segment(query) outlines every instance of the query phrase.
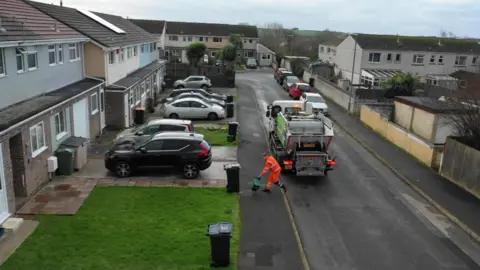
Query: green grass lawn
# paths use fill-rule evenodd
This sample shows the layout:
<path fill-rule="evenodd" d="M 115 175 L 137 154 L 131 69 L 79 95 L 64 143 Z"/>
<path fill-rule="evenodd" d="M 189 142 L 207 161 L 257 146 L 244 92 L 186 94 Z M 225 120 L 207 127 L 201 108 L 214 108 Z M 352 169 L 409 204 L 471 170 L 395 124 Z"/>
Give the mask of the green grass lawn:
<path fill-rule="evenodd" d="M 234 223 L 234 233 L 231 243 L 231 269 L 235 269 L 238 250 L 240 228 L 238 196 L 226 193 L 224 189 L 188 188 L 97 187 L 80 210 L 75 216 L 39 216 L 40 224 L 36 230 L 6 262 L 2 265 L 0 269 L 71 270 L 111 270 L 179 270 L 210 269 L 210 247 L 209 238 L 205 235 L 207 225 L 214 222 L 229 221 Z"/>
<path fill-rule="evenodd" d="M 235 65 L 235 69 L 234 67 L 235 70 L 241 70 L 239 71 L 243 70 L 247 70 L 246 69 L 245 65 L 239 65 L 241 66 Z"/>
<path fill-rule="evenodd" d="M 196 127 L 194 132 L 202 134 L 206 137 L 204 139 L 212 145 L 215 146 L 234 146 L 238 144 L 239 137 L 238 134 L 236 140 L 232 142 L 228 142 L 227 140 L 228 126 L 226 125 L 215 125 L 211 127 Z"/>

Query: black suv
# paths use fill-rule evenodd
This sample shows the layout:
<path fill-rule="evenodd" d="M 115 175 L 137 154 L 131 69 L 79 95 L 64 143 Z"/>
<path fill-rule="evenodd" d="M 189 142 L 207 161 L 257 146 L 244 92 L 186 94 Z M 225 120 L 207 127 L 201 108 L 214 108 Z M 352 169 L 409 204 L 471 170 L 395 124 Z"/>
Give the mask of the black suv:
<path fill-rule="evenodd" d="M 199 172 L 209 168 L 212 162 L 211 146 L 204 140 L 204 136 L 201 134 L 181 132 L 165 132 L 154 135 L 150 138 L 141 142 L 139 141 L 128 144 L 117 144 L 105 154 L 105 168 L 114 173 L 121 178 L 130 176 L 139 169 L 152 167 L 161 168 L 175 168 L 181 170 L 184 177 L 188 179 L 198 178 Z"/>

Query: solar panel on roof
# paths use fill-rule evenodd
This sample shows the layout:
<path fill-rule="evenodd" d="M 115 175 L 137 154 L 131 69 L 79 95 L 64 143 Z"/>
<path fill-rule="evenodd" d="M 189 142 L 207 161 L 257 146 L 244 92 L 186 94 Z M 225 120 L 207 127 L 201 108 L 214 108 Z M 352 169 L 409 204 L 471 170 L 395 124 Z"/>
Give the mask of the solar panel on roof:
<path fill-rule="evenodd" d="M 90 18 L 108 28 L 118 34 L 124 34 L 127 33 L 123 30 L 114 25 L 98 16 L 91 12 L 87 10 L 81 9 L 76 9 L 80 12 L 86 16 Z"/>

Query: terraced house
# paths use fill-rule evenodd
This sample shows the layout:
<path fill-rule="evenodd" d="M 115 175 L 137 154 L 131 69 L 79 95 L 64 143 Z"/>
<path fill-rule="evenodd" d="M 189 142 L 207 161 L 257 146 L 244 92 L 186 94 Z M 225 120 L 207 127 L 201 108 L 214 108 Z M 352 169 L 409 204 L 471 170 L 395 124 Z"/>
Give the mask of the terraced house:
<path fill-rule="evenodd" d="M 186 54 L 186 48 L 191 44 L 195 42 L 202 42 L 206 44 L 208 56 L 214 59 L 218 51 L 228 44 L 228 39 L 231 34 L 241 34 L 243 42 L 243 50 L 237 53 L 239 58 L 257 58 L 258 31 L 256 26 L 207 23 L 181 22 L 163 21 L 147 20 L 131 20 L 145 30 L 160 36 L 164 43 L 164 57 L 170 60 L 177 59 L 183 62 L 188 62 Z"/>
<path fill-rule="evenodd" d="M 128 20 L 118 16 L 60 6 L 28 1 L 29 4 L 88 37 L 90 41 L 84 44 L 85 58 L 85 73 L 89 76 L 104 79 L 106 83 L 105 94 L 105 109 L 106 113 L 104 125 L 120 128 L 129 127 L 134 123 L 134 109 L 140 106 L 144 107 L 149 98 L 153 98 L 161 90 L 161 86 L 165 73 L 165 61 L 158 60 L 158 38 L 144 30 Z"/>
<path fill-rule="evenodd" d="M 32 7 L 24 1 L 16 0 L 2 0 L 0 5 L 0 90 L 2 94 L 0 100 L 0 223 L 16 211 L 18 206 L 50 179 L 52 175 L 48 168 L 48 160 L 63 142 L 72 136 L 90 138 L 98 135 L 101 131 L 104 81 L 100 79 L 86 76 L 84 69 L 84 54 L 83 45 L 89 41 L 88 37 Z"/>

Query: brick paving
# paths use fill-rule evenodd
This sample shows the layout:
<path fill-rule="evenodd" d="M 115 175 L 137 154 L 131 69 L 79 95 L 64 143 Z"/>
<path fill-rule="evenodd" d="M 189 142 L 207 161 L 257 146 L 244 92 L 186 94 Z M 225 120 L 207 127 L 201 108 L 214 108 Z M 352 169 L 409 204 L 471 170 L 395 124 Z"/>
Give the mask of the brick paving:
<path fill-rule="evenodd" d="M 76 214 L 90 194 L 95 186 L 125 186 L 148 187 L 181 187 L 214 188 L 222 188 L 226 187 L 226 180 L 190 180 L 180 179 L 176 180 L 168 179 L 153 179 L 144 177 L 120 179 L 116 178 L 96 178 L 74 177 L 59 177 L 59 179 L 51 182 L 44 187 L 15 214 L 20 216 L 24 216 L 42 214 L 67 215 L 72 215 Z"/>

